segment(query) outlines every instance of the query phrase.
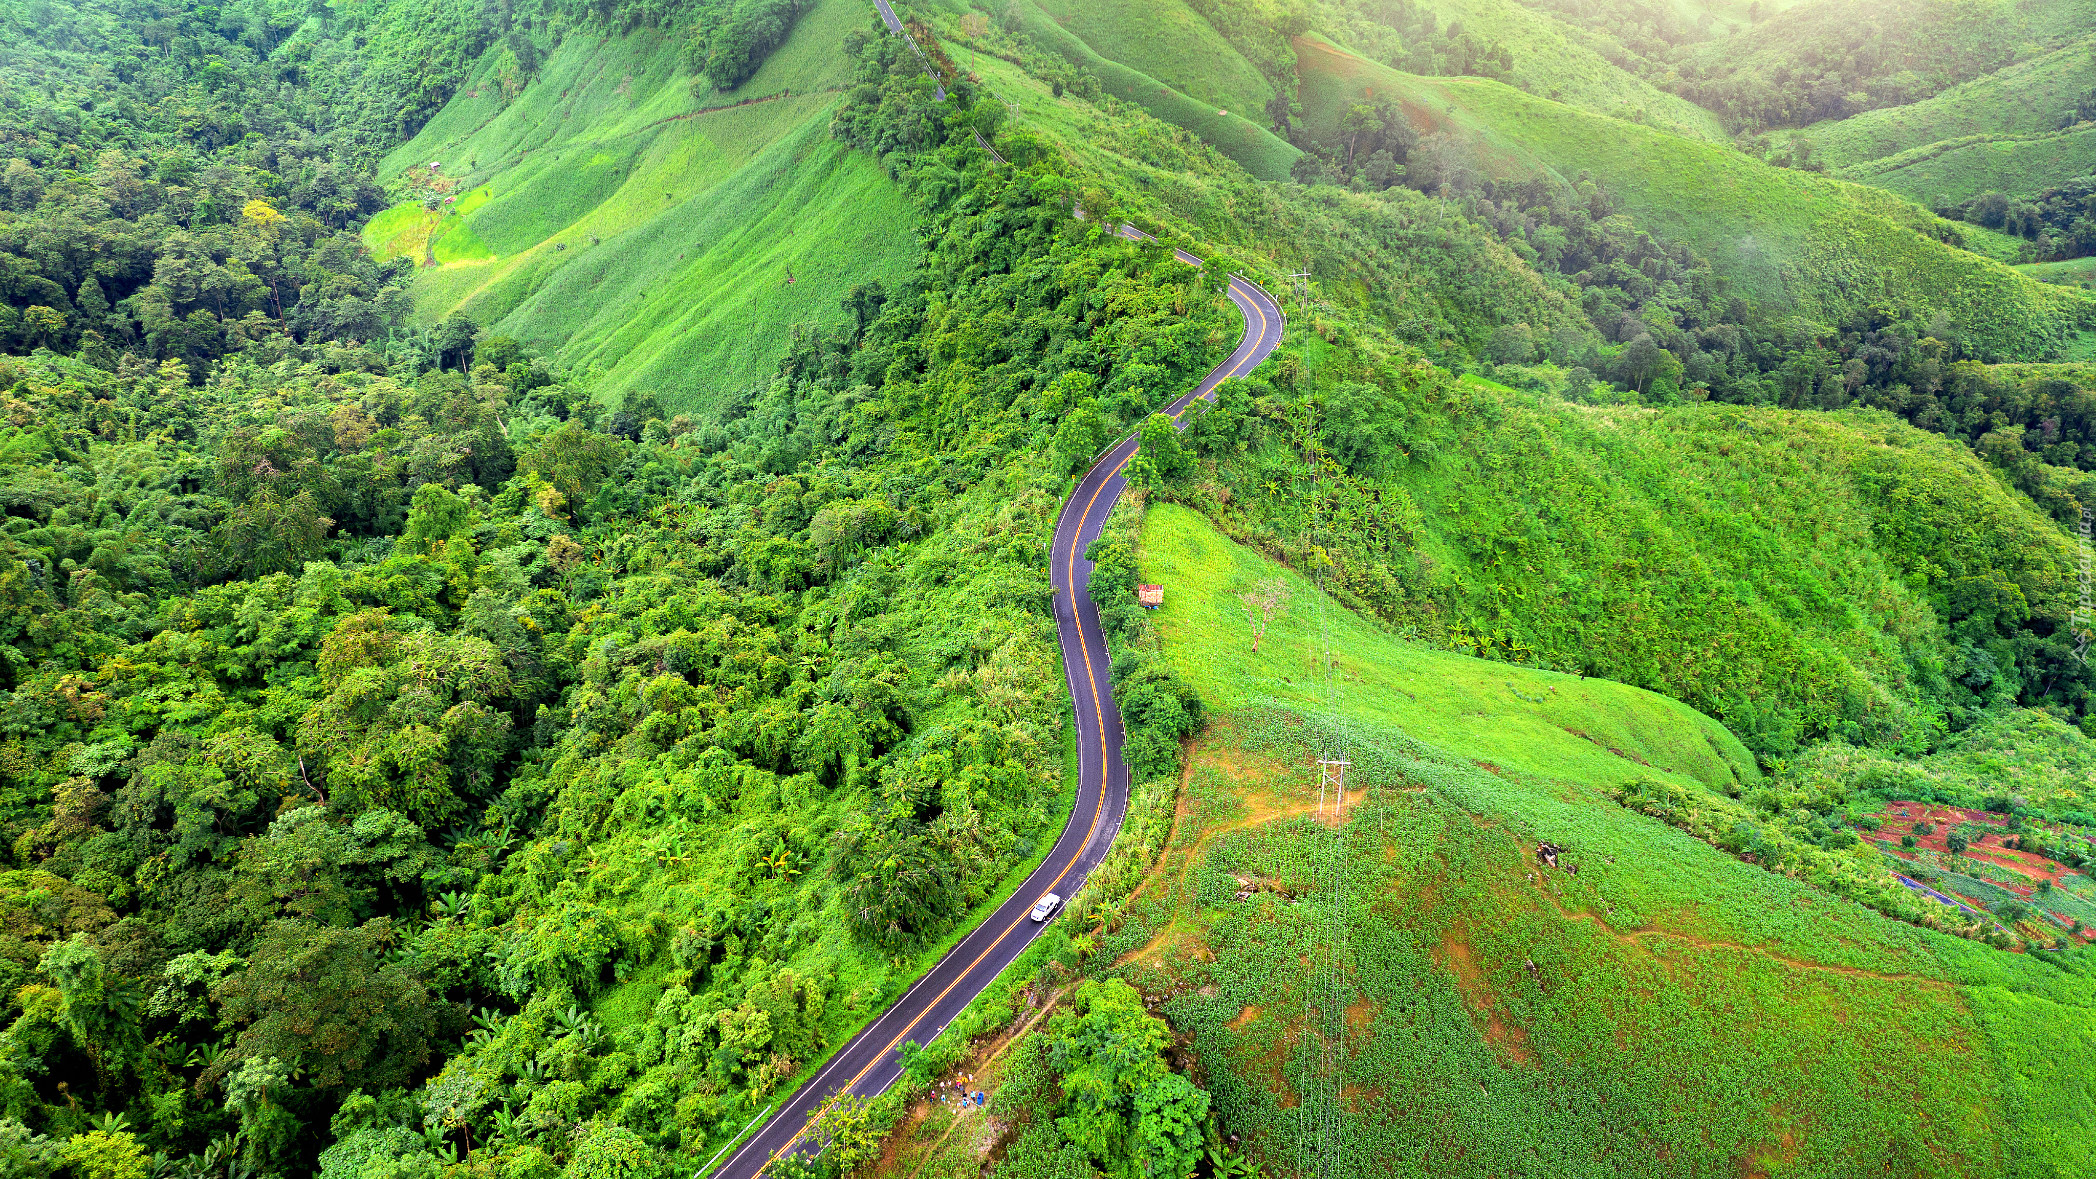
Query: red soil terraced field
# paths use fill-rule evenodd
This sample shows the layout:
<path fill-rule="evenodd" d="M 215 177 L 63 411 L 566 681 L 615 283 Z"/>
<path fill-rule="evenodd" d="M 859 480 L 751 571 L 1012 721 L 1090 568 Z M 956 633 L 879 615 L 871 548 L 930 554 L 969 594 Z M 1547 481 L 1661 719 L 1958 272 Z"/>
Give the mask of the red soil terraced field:
<path fill-rule="evenodd" d="M 1876 832 L 1863 832 L 1865 838 L 1896 858 L 1913 862 L 1920 847 L 1948 855 L 1947 837 L 1962 824 L 1976 824 L 1989 830 L 1966 832 L 1971 841 L 1962 856 L 1984 862 L 2017 874 L 2025 883 L 2003 883 L 1998 886 L 2041 907 L 2043 902 L 2035 898 L 2035 885 L 2041 881 L 2056 881 L 2074 874 L 2068 867 L 2039 854 L 2001 846 L 2013 836 L 2007 831 L 2007 817 L 1983 810 L 1922 803 L 1893 801 L 1874 816 L 1882 825 Z M 1935 887 L 1978 908 L 1988 907 L 1983 899 L 1967 896 L 1940 882 Z M 1902 847 L 1902 838 L 1911 835 L 1916 839 L 1917 849 Z M 1923 822 L 1933 827 L 1928 835 L 1918 834 L 1913 828 Z M 2082 933 L 2082 940 L 2096 940 L 2096 927 Z M 2054 916 L 2064 923 L 2069 919 L 2054 911 Z"/>
<path fill-rule="evenodd" d="M 2064 866 L 2041 855 L 2001 846 L 2009 839 L 2004 816 L 1981 810 L 1920 803 L 1892 802 L 1876 816 L 1883 825 L 1880 830 L 1867 836 L 1876 842 L 1898 845 L 1903 835 L 1914 834 L 1918 845 L 1947 853 L 1946 837 L 1961 823 L 1975 823 L 1994 828 L 1991 832 L 1975 834 L 1964 854 L 2017 873 L 2033 884 L 2042 879 L 2055 879 L 2070 872 Z M 1934 830 L 1927 837 L 1913 833 L 1915 823 L 1932 823 Z M 2011 886 L 2012 891 L 2028 894 L 2030 886 Z"/>

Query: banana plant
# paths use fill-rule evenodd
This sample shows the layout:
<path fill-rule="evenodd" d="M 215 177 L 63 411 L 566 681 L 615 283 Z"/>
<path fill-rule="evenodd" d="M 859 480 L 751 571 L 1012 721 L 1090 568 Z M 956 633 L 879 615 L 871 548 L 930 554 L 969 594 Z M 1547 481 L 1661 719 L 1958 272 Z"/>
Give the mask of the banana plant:
<path fill-rule="evenodd" d="M 781 839 L 770 854 L 761 858 L 760 862 L 774 875 L 786 879 L 802 875 L 802 870 L 795 866 L 797 858 L 791 850 L 786 847 Z"/>
<path fill-rule="evenodd" d="M 492 1042 L 500 1030 L 503 1020 L 501 1014 L 478 1008 L 473 1014 L 474 1028 L 465 1035 L 466 1044 L 477 1046 L 484 1046 Z"/>
<path fill-rule="evenodd" d="M 1100 935 L 1120 912 L 1122 906 L 1116 902 L 1103 902 L 1094 907 L 1088 919 L 1094 923 L 1093 932 L 1094 936 Z"/>
<path fill-rule="evenodd" d="M 425 1125 L 423 1132 L 426 1143 L 432 1153 L 444 1162 L 454 1164 L 460 1161 L 460 1152 L 458 1144 L 449 1140 L 446 1127 Z"/>
<path fill-rule="evenodd" d="M 1211 1179 L 1262 1179 L 1262 1170 L 1260 1166 L 1228 1145 L 1213 1145 L 1206 1148 L 1206 1155 Z"/>
<path fill-rule="evenodd" d="M 603 1031 L 602 1027 L 591 1019 L 588 1014 L 571 1003 L 567 1008 L 555 1014 L 555 1021 L 563 1030 L 563 1035 L 577 1036 L 585 1047 L 592 1045 L 599 1039 Z"/>

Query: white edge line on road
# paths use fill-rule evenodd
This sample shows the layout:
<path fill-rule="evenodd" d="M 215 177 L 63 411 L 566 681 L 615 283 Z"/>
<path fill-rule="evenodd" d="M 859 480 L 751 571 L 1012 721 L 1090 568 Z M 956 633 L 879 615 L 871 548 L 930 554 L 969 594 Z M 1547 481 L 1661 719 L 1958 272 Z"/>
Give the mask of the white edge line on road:
<path fill-rule="evenodd" d="M 761 1113 L 757 1115 L 735 1136 L 727 1143 L 703 1166 L 694 1172 L 695 1176 L 706 1174 L 724 1153 L 745 1135 L 761 1120 L 770 1114 L 777 1103 L 774 1103 Z"/>
<path fill-rule="evenodd" d="M 963 948 L 974 934 L 989 926 L 986 922 L 966 935 L 926 971 L 878 1017 L 841 1046 L 827 1067 L 808 1083 L 787 1098 L 786 1104 L 790 1105 L 794 1097 L 803 1091 L 813 1092 L 843 1061 L 846 1049 L 851 1047 L 852 1041 L 871 1034 L 891 1016 L 901 1010 L 912 995 L 935 976 L 941 968 Z M 1096 719 L 1099 723 L 1101 740 L 1100 797 L 1095 802 L 1094 814 L 1090 825 L 1071 862 L 1063 868 L 1049 885 L 1051 889 L 1060 884 L 1063 878 L 1083 861 L 1092 841 L 1097 835 L 1098 822 L 1103 813 L 1108 784 L 1105 780 L 1110 756 L 1104 746 L 1105 729 L 1103 711 L 1100 707 L 1095 678 L 1091 684 Z M 1246 298 L 1245 302 L 1253 305 L 1253 311 L 1260 319 L 1260 326 L 1257 332 L 1252 331 L 1250 317 L 1246 316 L 1246 329 L 1238 349 L 1210 374 L 1227 369 L 1215 383 L 1219 385 L 1222 381 L 1236 377 L 1247 369 L 1247 363 L 1253 359 L 1251 355 L 1237 356 L 1238 352 L 1257 352 L 1260 345 L 1266 343 L 1273 325 L 1266 315 L 1264 309 L 1257 306 L 1257 300 Z M 970 975 L 978 965 L 1005 941 L 1020 923 L 1016 919 L 1002 931 L 932 1002 L 933 1007 Z M 926 1011 L 920 1013 L 882 1049 L 844 1086 L 842 1091 L 846 1092 L 876 1066 L 886 1059 L 888 1053 L 894 1050 L 896 1043 L 909 1034 L 929 1012 L 929 1006 Z M 1105 483 L 1120 472 L 1120 468 L 1126 466 L 1127 459 L 1108 472 L 1079 516 L 1077 533 L 1072 542 L 1082 542 L 1085 524 L 1104 489 Z M 1232 273 L 1229 277 L 1234 280 L 1242 281 L 1274 307 L 1279 315 L 1281 330 L 1285 334 L 1286 313 L 1281 313 L 1279 305 L 1261 285 L 1238 273 Z M 1081 618 L 1076 617 L 1076 588 L 1074 581 L 1074 563 L 1079 554 L 1074 545 L 1069 561 L 1071 576 L 1072 620 L 1078 629 L 1081 649 L 1089 647 L 1084 638 Z M 1079 482 L 1079 488 L 1111 456 L 1112 452 L 1125 443 L 1134 440 L 1135 435 L 1128 435 L 1108 446 L 1095 460 L 1092 467 Z M 768 1116 L 777 1103 L 756 1118 L 716 1153 L 715 1160 L 730 1148 L 759 1121 Z M 1136 235 L 1154 242 L 1156 238 L 1128 223 L 1123 223 L 1121 235 L 1132 237 Z M 1205 262 L 1174 246 L 1175 253 L 1184 263 L 1205 269 Z M 773 1153 L 772 1160 L 791 1149 L 805 1131 L 805 1126 L 794 1133 L 786 1144 Z M 730 1161 L 731 1168 L 750 1147 L 757 1143 L 753 1137 Z M 1201 399 L 1203 395 L 1198 384 L 1195 392 L 1188 400 L 1188 406 L 1181 409 L 1190 408 L 1193 401 Z M 1084 660 L 1088 677 L 1094 675 L 1087 649 Z M 1075 494 L 1064 504 L 1064 514 L 1075 502 Z M 1240 294 L 1227 282 L 1226 293 L 1233 295 Z M 1059 513 L 1057 527 L 1059 532 L 1063 513 Z M 1072 694 L 1073 713 L 1076 702 L 1074 690 Z M 976 996 L 970 996 L 971 1004 Z M 711 1159 L 706 1166 L 712 1167 Z M 1262 361 L 1266 358 L 1262 356 L 1258 359 Z M 1082 788 L 1080 775 L 1080 794 Z M 1278 338 L 1274 344 L 1278 347 Z M 1003 967 L 997 973 L 1001 975 Z M 1062 841 L 1059 835 L 1057 842 Z"/>

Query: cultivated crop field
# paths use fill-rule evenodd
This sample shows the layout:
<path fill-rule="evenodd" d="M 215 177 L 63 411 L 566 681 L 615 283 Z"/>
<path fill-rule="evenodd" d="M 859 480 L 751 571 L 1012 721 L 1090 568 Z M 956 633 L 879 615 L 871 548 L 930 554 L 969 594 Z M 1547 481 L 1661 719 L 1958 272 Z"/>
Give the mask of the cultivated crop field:
<path fill-rule="evenodd" d="M 1336 916 L 1345 926 L 1344 1082 L 1334 1112 L 1346 1130 L 1339 1173 L 1420 1175 L 1778 1173 L 2008 1174 L 2077 1157 L 2074 1135 L 2091 1131 L 2088 1095 L 2054 1082 L 2056 1063 L 2096 1046 L 2088 985 L 2075 969 L 1906 926 L 1743 862 L 1608 801 L 1605 783 L 1641 765 L 1596 744 L 1636 735 L 1636 756 L 1689 776 L 1731 772 L 1723 730 L 1668 700 L 1594 681 L 1574 703 L 1557 677 L 1416 647 L 1378 632 L 1185 510 L 1161 505 L 1146 520 L 1141 575 L 1167 588 L 1155 623 L 1166 653 L 1224 717 L 1194 744 L 1172 839 L 1152 876 L 1098 941 L 1098 957 L 1157 997 L 1192 1047 L 1225 1121 L 1282 1170 L 1306 1165 L 1322 1034 L 1338 1036 L 1338 1016 L 1313 1010 L 1304 983 L 1315 930 Z M 1341 831 L 1317 805 L 1313 749 L 1342 732 L 1352 762 L 1340 887 L 1313 893 L 1307 865 Z M 1255 657 L 1236 595 L 1276 575 L 1296 589 Z M 1316 688 L 1309 644 L 1322 615 L 1342 672 L 1329 698 Z M 1555 743 L 1529 725 L 1545 718 L 1588 735 Z M 1563 847 L 1556 869 L 1537 859 L 1541 841 Z"/>
<path fill-rule="evenodd" d="M 1930 887 L 1970 906 L 2003 916 L 2020 937 L 2050 940 L 2063 934 L 2077 942 L 2096 940 L 2096 908 L 2088 900 L 2095 887 L 2089 877 L 2023 845 L 2023 833 L 2034 828 L 2036 845 L 2055 843 L 2066 833 L 2062 825 L 2044 823 L 2013 827 L 2006 816 L 1980 809 L 1910 801 L 1892 801 L 1859 824 L 1871 828 L 1865 839 L 1879 846 L 1900 873 L 1923 877 Z"/>

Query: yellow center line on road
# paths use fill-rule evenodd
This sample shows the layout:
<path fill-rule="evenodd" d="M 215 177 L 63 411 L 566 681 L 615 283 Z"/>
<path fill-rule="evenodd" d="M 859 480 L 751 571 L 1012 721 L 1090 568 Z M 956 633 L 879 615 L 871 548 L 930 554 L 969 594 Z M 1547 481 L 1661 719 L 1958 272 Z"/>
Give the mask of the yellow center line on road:
<path fill-rule="evenodd" d="M 1071 859 L 1048 885 L 1051 892 L 1083 858 L 1083 853 L 1096 833 L 1107 789 L 1106 773 L 1107 747 L 1102 703 L 1081 619 L 1077 619 L 1076 624 L 1099 740 L 1101 782 L 1093 813 L 1084 839 Z M 840 1088 L 847 1093 L 874 1067 L 923 1021 L 925 1017 L 1026 919 L 1024 914 L 1015 920 L 936 996 L 862 1068 Z M 1107 483 L 1128 464 L 1125 459 L 1100 481 L 1079 519 L 1067 567 L 1072 597 L 1073 620 L 1076 616 L 1074 565 L 1084 526 Z M 797 1134 L 771 1154 L 773 1161 L 794 1146 L 801 1134 Z"/>
<path fill-rule="evenodd" d="M 1257 351 L 1257 345 L 1264 341 L 1269 322 L 1258 300 L 1248 296 L 1247 300 L 1253 312 L 1260 319 L 1260 330 L 1256 338 L 1247 333 L 1247 339 L 1253 344 L 1253 351 Z M 1249 354 L 1233 365 L 1230 371 L 1217 381 L 1218 387 L 1222 380 L 1231 379 L 1239 375 L 1244 365 L 1253 358 Z M 1193 404 L 1203 398 L 1196 395 L 1188 404 L 1169 416 L 1175 421 L 1180 419 L 1184 413 L 1191 409 Z M 1210 396 L 1215 392 L 1211 389 Z"/>
<path fill-rule="evenodd" d="M 1077 520 L 1072 546 L 1066 564 L 1066 580 L 1071 597 L 1072 618 L 1077 631 L 1098 737 L 1100 776 L 1099 790 L 1086 834 L 1070 860 L 1049 884 L 1048 891 L 1052 892 L 1082 859 L 1098 828 L 1109 783 L 1107 769 L 1109 755 L 1104 722 L 1104 709 L 1082 620 L 1077 613 L 1077 591 L 1074 568 L 1086 527 L 1108 482 L 1123 472 L 1137 451 L 1132 451 L 1101 478 Z M 1027 918 L 1024 914 L 1012 921 L 995 939 L 838 1091 L 849 1092 L 900 1043 Z M 1253 288 L 1241 291 L 1260 325 L 1258 333 L 1246 332 L 1245 340 L 1252 350 L 1233 364 L 1216 384 L 1239 375 L 1265 342 L 1270 323 Z M 792 1148 L 806 1131 L 805 1126 L 770 1155 L 767 1166 Z M 1193 404 L 1189 404 L 1171 416 L 1176 420 Z M 1231 287 L 1237 288 L 1242 281 L 1233 274 Z"/>

